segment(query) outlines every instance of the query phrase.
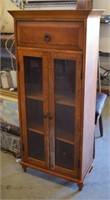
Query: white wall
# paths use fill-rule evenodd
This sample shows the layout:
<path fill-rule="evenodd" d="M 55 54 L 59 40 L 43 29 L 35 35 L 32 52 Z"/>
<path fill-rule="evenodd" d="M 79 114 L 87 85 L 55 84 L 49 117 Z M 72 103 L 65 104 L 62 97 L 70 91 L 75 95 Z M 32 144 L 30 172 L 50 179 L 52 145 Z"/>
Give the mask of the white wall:
<path fill-rule="evenodd" d="M 110 15 L 110 0 L 93 0 L 93 8 L 104 9 L 105 9 L 104 15 Z"/>
<path fill-rule="evenodd" d="M 14 31 L 14 25 L 12 16 L 6 11 L 8 10 L 17 10 L 19 9 L 15 4 L 10 1 L 12 0 L 0 0 L 0 32 L 7 33 L 13 33 Z"/>
<path fill-rule="evenodd" d="M 101 24 L 100 31 L 100 38 L 99 47 L 100 51 L 109 52 L 110 54 L 110 24 Z M 104 11 L 103 15 L 110 15 L 110 0 L 93 0 L 93 8 L 95 9 L 99 8 L 97 9 L 105 9 L 105 13 Z"/>

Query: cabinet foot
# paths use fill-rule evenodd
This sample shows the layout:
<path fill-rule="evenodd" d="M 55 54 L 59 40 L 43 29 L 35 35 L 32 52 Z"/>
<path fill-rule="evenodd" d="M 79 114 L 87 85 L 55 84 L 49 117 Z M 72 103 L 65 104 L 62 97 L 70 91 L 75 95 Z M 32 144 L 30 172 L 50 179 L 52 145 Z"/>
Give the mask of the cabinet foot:
<path fill-rule="evenodd" d="M 80 191 L 81 191 L 84 185 L 83 182 L 79 182 L 81 183 L 77 183 L 79 190 Z"/>
<path fill-rule="evenodd" d="M 28 168 L 26 166 L 22 165 L 23 171 L 26 172 L 26 168 Z"/>

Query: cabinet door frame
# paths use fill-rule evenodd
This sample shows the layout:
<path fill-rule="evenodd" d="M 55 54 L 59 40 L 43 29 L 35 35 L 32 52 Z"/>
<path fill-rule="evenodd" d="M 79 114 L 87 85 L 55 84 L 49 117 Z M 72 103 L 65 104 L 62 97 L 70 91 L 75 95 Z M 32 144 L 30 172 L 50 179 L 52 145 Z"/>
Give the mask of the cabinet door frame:
<path fill-rule="evenodd" d="M 74 176 L 78 177 L 79 173 L 80 155 L 80 149 L 78 148 L 80 144 L 81 130 L 81 90 L 82 84 L 81 77 L 83 68 L 82 61 L 82 54 L 80 54 L 68 51 L 56 52 L 53 51 L 50 55 L 49 72 L 49 111 L 51 116 L 53 116 L 53 118 L 54 119 L 50 120 L 50 141 L 51 139 L 50 148 L 50 166 L 51 170 L 55 171 L 59 173 L 63 173 L 64 175 L 71 176 L 71 175 Z M 74 169 L 71 170 L 56 166 L 55 163 L 55 103 L 54 84 L 54 59 L 64 59 L 70 60 L 68 59 L 75 60 L 76 62 L 76 88 L 75 107 L 75 133 L 74 144 L 75 148 L 74 159 Z"/>
<path fill-rule="evenodd" d="M 43 70 L 42 78 L 43 82 L 43 109 L 44 115 L 48 115 L 48 69 L 47 65 L 48 67 L 47 61 L 48 63 L 48 58 L 47 53 L 39 51 L 35 50 L 37 49 L 25 48 L 18 48 L 17 52 L 18 56 L 18 62 L 20 67 L 18 70 L 18 87 L 19 93 L 18 91 L 19 96 L 19 100 L 20 122 L 21 131 L 22 147 L 22 157 L 23 161 L 29 163 L 33 165 L 36 165 L 40 167 L 47 168 L 49 167 L 49 122 L 48 117 L 44 118 L 43 122 L 44 126 L 44 139 L 45 159 L 46 160 L 42 161 L 29 157 L 28 154 L 28 147 L 27 130 L 26 111 L 26 101 L 25 82 L 25 74 L 23 61 L 23 57 L 25 56 L 29 57 L 33 57 L 37 58 L 38 57 L 42 58 L 43 62 L 42 68 Z"/>

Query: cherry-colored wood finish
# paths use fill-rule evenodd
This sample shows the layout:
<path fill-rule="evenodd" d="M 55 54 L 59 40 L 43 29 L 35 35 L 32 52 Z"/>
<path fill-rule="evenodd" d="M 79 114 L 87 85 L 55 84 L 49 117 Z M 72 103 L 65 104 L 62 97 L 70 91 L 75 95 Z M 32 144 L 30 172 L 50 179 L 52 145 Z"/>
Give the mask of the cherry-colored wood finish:
<path fill-rule="evenodd" d="M 19 36 L 18 41 L 18 46 L 36 47 L 55 48 L 58 46 L 61 48 L 66 47 L 67 49 L 71 49 L 82 50 L 83 46 L 83 23 L 79 22 L 74 23 L 74 24 L 71 22 L 37 22 L 20 22 L 17 24 L 18 36 Z M 32 32 L 31 36 L 30 34 L 30 29 Z M 67 38 L 66 40 L 64 39 Z M 61 36 L 62 34 L 62 38 Z"/>
<path fill-rule="evenodd" d="M 94 128 L 96 97 L 96 84 L 98 52 L 99 32 L 100 17 L 103 11 L 85 10 L 64 10 L 58 11 L 10 11 L 10 14 L 14 17 L 15 27 L 16 49 L 17 61 L 19 67 L 18 70 L 18 86 L 20 118 L 22 145 L 22 159 L 21 164 L 24 170 L 28 167 L 30 167 L 77 183 L 80 191 L 82 188 L 84 179 L 92 167 L 93 159 Z M 70 95 L 59 93 L 55 93 L 55 85 L 56 79 L 55 75 L 56 63 L 60 60 L 65 60 L 65 70 L 68 69 L 68 74 L 70 69 L 76 69 L 69 74 L 70 85 L 73 87 L 74 95 Z M 43 90 L 42 92 L 33 86 L 28 92 L 26 83 L 30 64 L 37 58 L 42 60 L 42 70 Z M 74 130 L 72 135 L 70 130 L 69 132 L 70 127 L 66 128 L 68 124 L 64 124 L 65 130 L 60 134 L 61 130 L 59 128 L 59 134 L 57 133 L 57 126 L 60 126 L 57 117 L 62 116 L 62 120 L 66 118 L 62 114 L 63 111 L 57 115 L 60 107 L 64 106 L 67 113 L 72 114 L 73 118 L 68 119 L 67 123 L 71 123 L 73 131 Z M 28 110 L 27 103 L 32 100 L 34 102 L 40 102 L 43 106 L 43 110 L 42 119 L 37 122 L 38 115 L 36 116 L 39 107 L 31 114 L 33 119 L 32 122 L 28 115 L 32 112 Z M 35 137 L 39 136 L 36 140 L 40 138 L 39 142 L 43 137 L 44 144 L 43 148 L 39 147 L 39 151 L 36 152 L 43 158 L 41 160 L 30 154 L 34 152 L 34 148 L 29 143 L 30 139 L 34 147 L 37 148 L 37 143 L 35 146 L 35 141 L 31 139 L 33 130 Z M 37 72 L 32 74 L 34 80 L 37 75 L 38 68 L 33 65 L 32 69 L 36 68 Z M 61 157 L 68 159 L 68 164 L 63 158 L 64 167 L 60 161 Z M 27 63 L 25 62 L 25 58 L 29 58 Z M 60 143 L 60 148 L 58 151 L 57 147 Z M 32 152 L 29 151 L 32 147 Z M 30 106 L 34 107 L 31 103 Z"/>

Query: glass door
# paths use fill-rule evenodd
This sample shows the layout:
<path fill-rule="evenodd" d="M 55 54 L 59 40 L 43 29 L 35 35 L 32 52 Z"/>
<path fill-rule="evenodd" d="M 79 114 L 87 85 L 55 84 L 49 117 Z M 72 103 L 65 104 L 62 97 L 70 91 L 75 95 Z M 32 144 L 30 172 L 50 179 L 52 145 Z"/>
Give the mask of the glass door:
<path fill-rule="evenodd" d="M 22 119 L 21 124 L 23 121 L 24 125 L 24 127 L 22 131 L 23 133 L 23 141 L 25 141 L 24 146 L 25 155 L 27 155 L 25 159 L 29 161 L 28 162 L 32 163 L 36 161 L 37 159 L 37 164 L 47 166 L 49 165 L 48 144 L 48 115 L 47 117 L 48 109 L 48 82 L 47 77 L 48 79 L 47 62 L 47 56 L 38 51 L 37 54 L 34 50 L 28 51 L 30 50 L 26 50 L 24 51 L 18 51 L 21 55 L 21 62 L 20 66 L 22 66 L 22 69 L 20 69 L 20 76 L 22 76 L 23 83 L 22 81 L 20 84 L 20 89 L 21 95 L 20 99 L 22 106 L 21 113 L 22 111 Z M 44 81 L 45 79 L 45 85 L 44 83 L 43 79 Z M 25 120 L 26 117 L 26 122 Z"/>
<path fill-rule="evenodd" d="M 76 78 L 75 73 L 76 75 L 76 70 L 75 65 L 76 67 L 76 61 L 72 60 L 60 59 L 55 59 L 54 61 L 55 81 L 55 125 L 56 123 L 55 130 L 55 165 L 70 169 L 73 169 L 74 165 L 74 137 L 75 129 L 74 131 L 75 115 L 75 108 L 74 104 L 75 94 L 75 88 Z"/>
<path fill-rule="evenodd" d="M 73 171 L 77 170 L 77 166 L 78 162 L 76 158 L 79 150 L 78 147 L 79 138 L 80 126 L 80 111 L 81 89 L 81 82 L 80 78 L 81 72 L 81 56 L 79 55 L 67 54 L 59 54 L 55 53 L 53 56 L 53 68 L 54 84 L 53 88 L 54 92 L 53 97 L 54 95 L 53 104 L 53 110 L 54 116 L 54 120 L 55 126 L 53 140 L 56 142 L 52 142 L 55 144 L 50 147 L 55 154 L 54 155 L 54 159 L 51 160 L 52 164 L 51 167 L 57 171 L 59 171 L 63 173 L 73 173 Z"/>

